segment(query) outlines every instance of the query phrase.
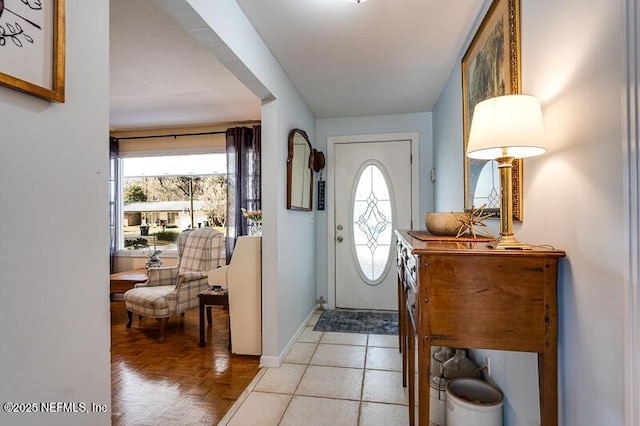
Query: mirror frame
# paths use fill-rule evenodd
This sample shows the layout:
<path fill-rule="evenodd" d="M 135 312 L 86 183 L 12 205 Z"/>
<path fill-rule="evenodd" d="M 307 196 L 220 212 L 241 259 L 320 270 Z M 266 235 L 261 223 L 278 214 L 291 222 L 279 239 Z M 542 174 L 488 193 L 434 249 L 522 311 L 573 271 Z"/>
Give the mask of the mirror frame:
<path fill-rule="evenodd" d="M 292 129 L 289 134 L 288 143 L 287 172 L 287 209 L 303 211 L 312 211 L 313 207 L 313 171 L 310 165 L 310 157 L 312 153 L 312 147 L 309 139 L 305 131 L 300 129 Z M 306 158 L 304 164 L 307 166 L 303 169 L 303 173 L 308 170 L 309 176 L 309 201 L 308 206 L 304 205 L 294 205 L 292 198 L 292 192 L 294 175 L 293 171 L 294 157 L 294 141 L 297 135 L 301 135 L 308 145 L 309 157 Z"/>

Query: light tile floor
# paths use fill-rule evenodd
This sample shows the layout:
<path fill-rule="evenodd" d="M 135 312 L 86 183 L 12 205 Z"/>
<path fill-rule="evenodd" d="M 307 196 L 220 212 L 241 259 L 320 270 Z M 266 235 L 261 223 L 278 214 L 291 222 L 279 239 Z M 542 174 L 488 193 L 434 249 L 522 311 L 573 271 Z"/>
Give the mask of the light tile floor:
<path fill-rule="evenodd" d="M 239 399 L 219 425 L 227 426 L 312 425 L 349 426 L 408 425 L 407 389 L 402 387 L 402 367 L 397 336 L 312 331 L 320 314 L 314 314 L 279 368 L 264 368 L 246 391 L 246 398 Z"/>

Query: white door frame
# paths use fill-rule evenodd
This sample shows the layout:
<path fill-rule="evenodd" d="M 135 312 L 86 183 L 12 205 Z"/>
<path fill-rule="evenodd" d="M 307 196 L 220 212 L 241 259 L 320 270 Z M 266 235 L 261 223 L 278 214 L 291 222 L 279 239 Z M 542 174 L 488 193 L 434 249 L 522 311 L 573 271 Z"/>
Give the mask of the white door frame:
<path fill-rule="evenodd" d="M 412 154 L 411 171 L 411 197 L 412 203 L 411 216 L 412 224 L 420 224 L 419 199 L 419 133 L 415 132 L 399 133 L 345 136 L 327 137 L 327 157 L 328 161 L 326 191 L 327 221 L 328 273 L 327 277 L 328 285 L 328 305 L 329 309 L 335 309 L 336 298 L 335 277 L 335 247 L 334 243 L 335 235 L 334 192 L 335 174 L 333 166 L 335 162 L 335 144 L 377 142 L 410 141 Z"/>

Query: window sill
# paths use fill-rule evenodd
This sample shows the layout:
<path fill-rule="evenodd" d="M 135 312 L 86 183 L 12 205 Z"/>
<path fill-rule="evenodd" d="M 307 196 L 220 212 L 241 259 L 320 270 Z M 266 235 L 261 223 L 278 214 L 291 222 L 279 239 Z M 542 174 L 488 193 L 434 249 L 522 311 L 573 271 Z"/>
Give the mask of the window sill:
<path fill-rule="evenodd" d="M 116 257 L 131 258 L 145 258 L 149 257 L 148 252 L 143 250 L 118 250 L 115 255 Z M 163 250 L 160 256 L 162 258 L 177 258 L 177 250 L 169 250 L 165 251 Z"/>

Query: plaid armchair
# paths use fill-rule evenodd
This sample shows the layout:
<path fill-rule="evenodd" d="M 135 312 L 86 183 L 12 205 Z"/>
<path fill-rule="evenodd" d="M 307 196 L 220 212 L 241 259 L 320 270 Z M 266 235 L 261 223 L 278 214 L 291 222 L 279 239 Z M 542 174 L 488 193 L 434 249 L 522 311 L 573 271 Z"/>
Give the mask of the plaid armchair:
<path fill-rule="evenodd" d="M 124 299 L 128 317 L 127 329 L 131 327 L 133 313 L 146 317 L 155 318 L 159 325 L 160 334 L 159 341 L 164 342 L 166 325 L 170 317 L 175 314 L 182 314 L 188 310 L 199 306 L 198 294 L 207 289 L 208 281 L 208 271 L 216 268 L 225 264 L 224 235 L 215 229 L 205 227 L 183 232 L 178 239 L 178 266 L 172 267 L 150 268 L 148 272 L 149 278 L 147 282 L 138 284 L 132 289 L 125 292 Z"/>

